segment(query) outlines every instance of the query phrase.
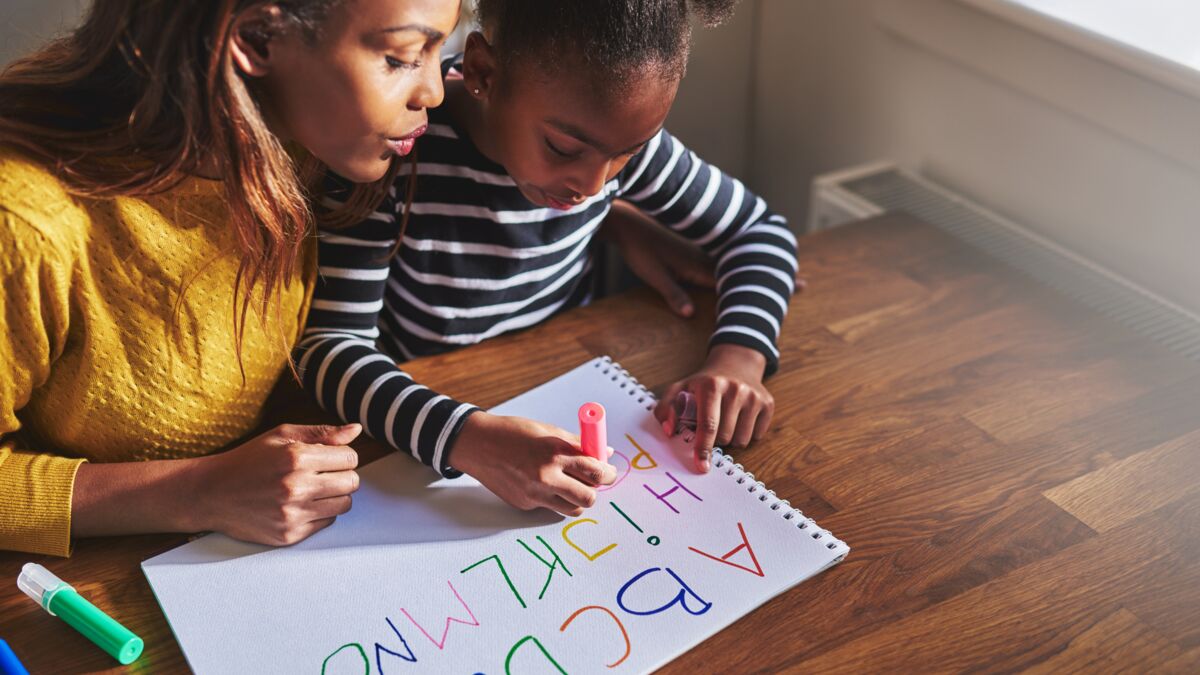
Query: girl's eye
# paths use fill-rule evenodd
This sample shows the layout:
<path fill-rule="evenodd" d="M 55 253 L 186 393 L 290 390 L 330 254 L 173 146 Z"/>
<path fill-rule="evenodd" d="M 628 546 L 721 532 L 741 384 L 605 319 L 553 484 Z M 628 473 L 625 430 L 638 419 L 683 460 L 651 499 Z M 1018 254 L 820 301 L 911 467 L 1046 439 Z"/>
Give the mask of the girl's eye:
<path fill-rule="evenodd" d="M 409 62 L 398 59 L 389 55 L 384 57 L 389 69 L 393 70 L 400 69 L 417 69 L 421 67 L 421 62 L 417 61 Z"/>
<path fill-rule="evenodd" d="M 556 155 L 560 157 L 567 158 L 578 156 L 578 153 L 567 152 L 557 147 L 546 137 L 545 142 L 546 146 Z"/>

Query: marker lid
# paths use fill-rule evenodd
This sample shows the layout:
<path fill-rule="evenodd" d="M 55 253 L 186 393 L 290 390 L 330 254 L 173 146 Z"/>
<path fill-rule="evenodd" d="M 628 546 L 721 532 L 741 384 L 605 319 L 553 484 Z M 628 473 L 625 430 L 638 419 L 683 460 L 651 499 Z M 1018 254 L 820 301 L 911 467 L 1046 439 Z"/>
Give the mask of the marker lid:
<path fill-rule="evenodd" d="M 44 567 L 35 563 L 27 563 L 22 568 L 17 580 L 18 588 L 52 615 L 57 615 L 50 608 L 49 604 L 55 594 L 63 590 L 74 590 L 71 586 L 59 578 Z"/>

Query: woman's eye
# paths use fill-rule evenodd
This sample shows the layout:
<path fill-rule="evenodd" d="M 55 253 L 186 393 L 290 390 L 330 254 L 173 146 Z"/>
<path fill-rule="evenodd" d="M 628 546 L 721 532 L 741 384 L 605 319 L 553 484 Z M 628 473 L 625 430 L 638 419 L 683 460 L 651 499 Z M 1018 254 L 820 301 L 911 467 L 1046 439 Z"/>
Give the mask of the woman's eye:
<path fill-rule="evenodd" d="M 401 60 L 389 55 L 384 57 L 389 69 L 418 69 L 422 64 L 418 61 L 409 62 Z"/>

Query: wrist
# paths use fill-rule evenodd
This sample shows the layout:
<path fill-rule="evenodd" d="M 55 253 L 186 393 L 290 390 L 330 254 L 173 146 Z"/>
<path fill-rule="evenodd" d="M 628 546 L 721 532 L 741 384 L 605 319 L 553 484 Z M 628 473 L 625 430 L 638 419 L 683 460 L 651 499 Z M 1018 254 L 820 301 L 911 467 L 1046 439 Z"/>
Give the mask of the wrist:
<path fill-rule="evenodd" d="M 174 495 L 175 531 L 186 532 L 216 531 L 221 529 L 211 497 L 212 492 L 213 478 L 219 470 L 222 458 L 220 454 L 174 461 L 181 463 L 179 469 L 164 488 Z"/>
<path fill-rule="evenodd" d="M 644 218 L 636 208 L 620 199 L 613 201 L 608 214 L 605 218 L 597 232 L 597 239 L 611 243 L 623 251 L 629 235 L 629 230 L 637 225 L 639 217 Z"/>
<path fill-rule="evenodd" d="M 493 434 L 494 424 L 498 416 L 483 411 L 479 411 L 468 416 L 449 449 L 450 454 L 448 462 L 449 466 L 457 471 L 467 474 L 472 475 L 479 464 L 479 459 L 485 450 L 486 442 Z"/>
<path fill-rule="evenodd" d="M 767 364 L 767 358 L 760 352 L 750 348 L 734 344 L 722 343 L 712 346 L 705 362 L 705 370 L 715 370 L 725 373 L 734 373 L 744 378 L 750 378 L 760 383 L 764 376 Z"/>
<path fill-rule="evenodd" d="M 116 463 L 85 463 L 78 468 L 72 490 L 72 536 L 96 536 L 156 532 L 189 532 L 207 529 L 205 496 L 197 491 L 197 478 L 207 457 L 190 459 Z"/>

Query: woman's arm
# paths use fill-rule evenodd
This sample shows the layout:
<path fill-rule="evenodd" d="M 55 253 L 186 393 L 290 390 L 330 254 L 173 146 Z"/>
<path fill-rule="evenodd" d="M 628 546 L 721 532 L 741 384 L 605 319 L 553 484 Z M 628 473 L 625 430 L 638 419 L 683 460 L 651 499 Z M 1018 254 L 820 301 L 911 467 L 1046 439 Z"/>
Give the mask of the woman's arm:
<path fill-rule="evenodd" d="M 162 532 L 195 532 L 204 529 L 201 524 L 199 492 L 196 477 L 202 460 L 188 459 L 99 464 L 85 463 L 78 467 L 72 491 L 71 532 L 74 537 L 104 536 L 123 534 Z"/>
<path fill-rule="evenodd" d="M 685 318 L 693 316 L 695 309 L 694 304 L 683 283 L 710 289 L 715 285 L 711 261 L 700 248 L 669 231 L 625 201 L 615 200 L 597 235 L 598 239 L 610 242 L 618 249 L 626 265 L 643 282 L 660 294 L 672 311 Z"/>
<path fill-rule="evenodd" d="M 712 261 L 700 247 L 672 232 L 624 200 L 616 199 L 597 234 L 598 239 L 612 243 L 616 247 L 627 266 L 640 280 L 657 292 L 674 312 L 687 319 L 694 314 L 694 303 L 685 285 L 708 289 L 716 288 Z M 806 281 L 798 271 L 795 280 L 795 292 L 802 292 L 806 286 Z"/>
<path fill-rule="evenodd" d="M 19 412 L 51 375 L 69 333 L 71 263 L 27 223 L 0 208 L 0 249 L 7 254 L 0 261 L 0 315 L 7 318 L 6 330 L 0 331 L 0 490 L 0 548 L 68 556 L 72 536 L 214 529 L 250 541 L 275 544 L 290 543 L 314 532 L 350 507 L 349 494 L 357 487 L 356 454 L 346 445 L 359 431 L 357 425 L 340 428 L 282 426 L 224 454 L 196 459 L 98 464 L 38 451 L 25 441 Z"/>
<path fill-rule="evenodd" d="M 357 453 L 347 445 L 360 431 L 358 424 L 341 427 L 282 425 L 224 453 L 188 459 L 103 464 L 87 463 L 80 466 L 75 478 L 71 508 L 73 537 L 160 532 L 220 531 L 238 539 L 273 545 L 290 545 L 331 524 L 336 516 L 350 510 L 352 493 L 358 488 Z"/>

